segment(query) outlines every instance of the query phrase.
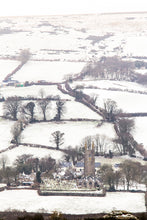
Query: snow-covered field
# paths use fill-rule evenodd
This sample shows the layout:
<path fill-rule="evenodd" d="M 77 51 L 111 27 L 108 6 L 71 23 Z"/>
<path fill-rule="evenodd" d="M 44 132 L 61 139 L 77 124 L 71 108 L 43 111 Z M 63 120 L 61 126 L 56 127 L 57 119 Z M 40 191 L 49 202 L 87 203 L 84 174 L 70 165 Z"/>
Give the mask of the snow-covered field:
<path fill-rule="evenodd" d="M 101 116 L 94 112 L 86 106 L 80 103 L 73 100 L 68 100 L 70 101 L 66 101 L 64 107 L 64 113 L 61 119 L 77 119 L 77 118 L 81 119 L 83 118 L 88 119 L 101 120 L 102 118 Z M 57 112 L 56 107 L 56 101 L 52 101 L 49 103 L 49 107 L 47 109 L 46 114 L 46 118 L 49 120 L 54 118 Z M 35 118 L 39 120 L 41 120 L 43 119 L 43 115 L 40 108 L 37 104 L 37 102 L 34 103 L 36 104 L 35 111 Z"/>
<path fill-rule="evenodd" d="M 102 118 L 101 116 L 94 112 L 86 106 L 83 104 L 79 102 L 73 101 L 67 101 L 65 104 L 65 111 L 63 116 L 62 119 L 79 118 L 93 119 L 97 120 L 101 120 Z M 52 112 L 55 112 L 55 102 L 52 102 Z"/>
<path fill-rule="evenodd" d="M 103 56 L 115 56 L 126 57 L 126 60 L 135 60 L 137 59 L 146 61 L 147 28 L 147 13 L 139 14 L 107 14 L 58 16 L 18 17 L 8 18 L 0 17 L 0 43 L 1 47 L 0 56 L 0 82 L 18 66 L 19 62 L 16 58 L 22 49 L 29 49 L 31 56 L 30 60 L 11 78 L 21 82 L 45 80 L 51 82 L 62 82 L 70 75 L 74 75 L 80 73 L 85 64 L 98 59 Z M 145 212 L 144 193 L 107 193 L 107 197 L 60 197 L 39 197 L 36 191 L 22 190 L 17 191 L 6 191 L 0 192 L 0 203 L 1 211 L 15 209 L 36 212 L 52 212 L 56 210 L 60 212 L 72 214 L 84 214 L 91 213 L 108 212 L 115 209 L 122 209 L 133 212 Z M 113 148 L 112 140 L 116 135 L 112 124 L 106 122 L 101 126 L 97 126 L 98 122 L 62 122 L 58 123 L 52 122 L 48 123 L 43 122 L 28 125 L 21 135 L 21 142 L 46 145 L 55 147 L 55 145 L 51 140 L 51 134 L 58 130 L 64 133 L 64 143 L 60 148 L 75 147 L 81 144 L 82 140 L 87 136 L 92 136 L 97 134 L 104 135 L 110 140 L 107 151 Z M 90 80 L 75 81 L 71 85 L 74 89 L 77 85 L 92 86 L 96 86 L 101 89 L 83 89 L 84 93 L 98 96 L 97 105 L 102 107 L 105 100 L 109 98 L 117 102 L 117 106 L 125 112 L 147 112 L 147 95 L 140 94 L 136 92 L 147 92 L 147 88 L 136 83 L 130 82 L 99 80 Z M 33 85 L 28 87 L 0 87 L 0 95 L 6 98 L 9 96 L 20 96 L 24 97 L 28 96 L 41 97 L 40 90 L 43 89 L 44 93 L 44 97 L 49 96 L 59 96 L 63 99 L 68 99 L 65 106 L 66 109 L 62 119 L 79 118 L 84 118 L 101 120 L 100 116 L 79 102 L 75 102 L 74 98 L 64 94 L 59 91 L 56 86 L 37 86 Z M 19 145 L 19 146 L 6 152 L 0 154 L 0 158 L 6 158 L 6 165 L 12 165 L 17 157 L 23 154 L 31 154 L 35 157 L 41 158 L 49 155 L 57 160 L 61 160 L 64 156 L 63 152 L 58 151 Z M 7 120 L 0 119 L 0 151 L 10 146 L 10 142 L 12 138 L 11 128 L 15 122 Z M 139 143 L 143 143 L 147 150 L 147 140 L 146 136 L 147 124 L 147 117 L 143 118 L 135 118 L 135 124 L 134 137 Z M 114 164 L 129 158 L 125 156 L 120 158 L 116 157 L 109 159 L 101 157 L 96 157 L 96 162 Z M 55 115 L 55 101 L 52 101 L 48 111 L 48 115 L 47 119 L 52 119 Z M 36 104 L 35 111 L 35 115 L 38 119 L 42 119 L 39 108 Z M 123 92 L 105 90 L 110 88 L 123 90 Z M 3 115 L 3 103 L 0 103 L 0 115 Z M 143 74 L 147 73 L 146 69 L 136 70 L 136 71 Z M 134 161 L 138 160 L 145 164 L 147 162 L 133 157 Z M 137 93 L 130 93 L 126 91 L 128 89 Z"/>
<path fill-rule="evenodd" d="M 137 117 L 139 118 L 135 118 L 135 125 L 134 136 L 135 140 L 139 143 L 142 143 L 143 144 L 145 149 L 147 150 L 147 133 L 146 135 L 147 127 L 147 117 Z"/>
<path fill-rule="evenodd" d="M 6 120 L 0 119 L 0 134 L 1 132 L 0 137 L 0 150 L 4 149 L 8 147 L 9 147 L 12 137 L 11 130 L 12 127 L 15 122 L 13 121 Z"/>
<path fill-rule="evenodd" d="M 71 84 L 71 85 L 73 89 L 77 86 L 83 85 L 81 86 L 86 87 L 97 87 L 101 89 L 116 89 L 116 90 L 118 89 L 124 91 L 128 90 L 129 91 L 133 91 L 137 93 L 138 92 L 147 92 L 147 87 L 134 82 L 119 81 L 111 80 L 90 80 L 90 79 L 88 80 L 76 81 Z"/>
<path fill-rule="evenodd" d="M 59 160 L 63 159 L 64 155 L 65 154 L 60 151 L 52 150 L 47 149 L 39 148 L 32 147 L 19 145 L 19 146 L 13 149 L 9 150 L 6 152 L 0 154 L 0 158 L 6 158 L 6 165 L 9 166 L 13 166 L 15 161 L 16 160 L 18 156 L 20 156 L 24 154 L 29 154 L 33 156 L 31 157 L 36 157 L 40 159 L 42 158 L 49 157 L 49 156 L 53 158 L 58 162 Z"/>
<path fill-rule="evenodd" d="M 24 97 L 31 96 L 41 98 L 40 93 L 40 91 L 43 91 L 44 97 L 51 96 L 58 96 L 63 99 L 67 99 L 72 100 L 74 99 L 68 95 L 64 94 L 58 90 L 56 85 L 49 85 L 51 86 L 43 85 L 45 86 L 37 85 L 31 85 L 33 86 L 23 87 L 14 87 L 8 86 L 10 87 L 4 87 L 0 88 L 0 94 L 6 98 L 10 96 L 17 96 Z"/>
<path fill-rule="evenodd" d="M 12 72 L 18 65 L 20 63 L 18 61 L 10 60 L 0 60 L 0 82 L 2 82 L 6 76 Z"/>
<path fill-rule="evenodd" d="M 94 112 L 86 106 L 80 103 L 73 100 L 68 100 L 70 101 L 66 101 L 64 107 L 64 113 L 62 117 L 62 119 L 72 119 L 83 118 L 88 119 L 101 120 L 102 118 L 101 116 Z M 51 101 L 46 111 L 46 116 L 47 120 L 53 119 L 55 116 L 57 112 L 56 109 L 56 101 Z M 43 115 L 41 110 L 37 102 L 38 101 L 33 101 L 35 105 L 34 112 L 35 114 L 35 118 L 39 120 L 43 120 Z M 1 102 L 0 105 L 0 115 L 1 117 L 4 113 L 3 107 L 4 103 L 5 102 Z M 32 102 L 30 101 L 22 101 L 22 105 L 24 105 L 29 102 Z M 60 97 L 69 99 L 68 96 L 61 95 Z M 70 97 L 69 97 L 69 98 L 74 99 Z"/>
<path fill-rule="evenodd" d="M 19 62 L 15 60 L 6 60 L 9 58 L 13 59 L 18 56 L 22 49 L 29 49 L 31 54 L 30 61 L 23 66 L 12 78 L 21 81 L 19 82 L 45 80 L 53 82 L 59 82 L 63 81 L 66 75 L 80 73 L 86 62 L 96 60 L 102 56 L 125 56 L 132 61 L 132 56 L 146 56 L 146 42 L 147 32 L 146 28 L 147 22 L 147 13 L 139 14 L 132 14 L 113 14 L 111 15 L 105 14 L 61 16 L 19 17 L 9 18 L 0 17 L 1 28 L 0 29 L 0 42 L 1 48 L 0 59 L 0 81 L 17 66 Z M 90 95 L 94 94 L 98 95 L 97 106 L 103 106 L 103 101 L 109 98 L 117 102 L 118 108 L 122 108 L 124 112 L 147 112 L 146 104 L 147 100 L 147 96 L 142 94 L 114 91 L 101 90 L 110 88 L 126 90 L 127 89 L 136 91 L 147 91 L 146 87 L 141 86 L 136 83 L 100 80 L 96 81 L 85 81 L 81 82 L 74 82 L 73 87 L 82 83 L 87 86 L 97 86 L 102 89 L 84 89 L 84 92 Z M 35 143 L 35 137 L 37 137 L 41 130 L 43 134 L 39 141 L 40 144 L 51 144 L 50 139 L 50 134 L 56 130 L 60 130 L 65 133 L 65 146 L 70 145 L 77 146 L 85 136 L 100 133 L 112 138 L 115 136 L 112 125 L 105 124 L 101 127 L 97 128 L 94 123 L 86 122 L 69 123 L 62 124 L 43 124 L 29 125 L 22 135 L 22 140 L 26 142 Z M 31 86 L 22 88 L 10 87 L 4 87 L 0 88 L 0 94 L 5 97 L 17 95 L 22 96 L 32 96 L 39 97 L 40 88 L 44 90 L 46 96 L 50 95 L 55 96 L 59 95 L 62 99 L 69 99 L 70 101 L 66 102 L 66 110 L 63 119 L 78 118 L 100 119 L 102 118 L 80 103 L 75 102 L 73 98 L 60 92 L 56 86 Z M 3 121 L 0 128 L 3 132 L 1 139 L 1 150 L 9 144 L 10 136 L 10 130 L 11 126 L 6 125 Z M 141 142 L 146 143 L 143 137 L 146 128 L 144 123 L 141 134 L 139 134 L 141 125 L 138 123 L 136 139 Z M 49 120 L 55 116 L 55 102 L 52 102 L 49 112 Z M 0 103 L 0 114 L 3 115 L 2 103 Z M 43 116 L 38 116 L 39 111 L 36 106 L 36 114 L 39 119 Z M 5 127 L 8 127 L 5 133 Z"/>
<path fill-rule="evenodd" d="M 98 96 L 97 103 L 98 106 L 104 107 L 104 102 L 108 99 L 110 99 L 116 102 L 118 107 L 118 108 L 123 110 L 123 112 L 147 112 L 147 108 L 146 104 L 147 100 L 147 95 L 141 94 L 124 92 L 116 91 L 110 91 L 98 89 L 84 89 L 83 92 L 91 96 L 95 95 Z"/>
<path fill-rule="evenodd" d="M 113 125 L 105 123 L 101 127 L 97 127 L 97 122 L 67 122 L 55 123 L 51 122 L 53 123 L 46 123 L 30 124 L 22 133 L 21 138 L 21 142 L 24 143 L 42 144 L 43 145 L 55 146 L 56 145 L 51 142 L 51 134 L 56 131 L 58 130 L 63 133 L 64 133 L 64 137 L 65 141 L 61 148 L 65 148 L 69 146 L 75 147 L 76 145 L 80 145 L 82 141 L 82 139 L 88 136 L 97 135 L 95 134 L 105 135 L 109 138 L 115 138 L 115 132 L 113 128 Z"/>
<path fill-rule="evenodd" d="M 1 198 L 0 203 L 1 211 L 10 210 L 16 210 L 23 211 L 25 210 L 29 212 L 45 212 L 50 213 L 54 211 L 61 212 L 67 214 L 87 214 L 91 213 L 92 214 L 96 213 L 109 212 L 113 210 L 125 210 L 131 212 L 146 212 L 145 206 L 144 193 L 107 193 L 106 197 L 79 197 L 47 196 L 44 197 L 37 194 L 37 191 L 31 190 L 10 190 L 6 191 L 0 192 L 0 196 Z"/>
<path fill-rule="evenodd" d="M 20 49 L 29 48 L 32 54 L 32 57 L 36 59 L 65 60 L 77 60 L 88 61 L 96 57 L 100 57 L 105 55 L 132 56 L 146 56 L 146 39 L 147 33 L 146 29 L 147 23 L 146 17 L 147 13 L 139 14 L 134 14 L 102 14 L 59 16 L 30 17 L 0 18 L 1 27 L 0 31 L 1 39 L 0 37 L 1 52 L 0 57 L 7 57 L 17 55 L 19 54 Z M 94 38 L 90 37 L 94 35 Z M 104 38 L 98 38 L 104 36 Z"/>
<path fill-rule="evenodd" d="M 78 73 L 81 72 L 82 68 L 83 68 L 85 63 L 77 62 L 56 62 L 38 61 L 30 61 L 22 67 L 14 76 L 13 79 L 17 80 L 21 82 L 29 81 L 30 82 L 37 82 L 40 80 L 44 80 L 50 82 L 61 82 L 65 80 L 66 79 L 66 75 L 73 75 Z"/>

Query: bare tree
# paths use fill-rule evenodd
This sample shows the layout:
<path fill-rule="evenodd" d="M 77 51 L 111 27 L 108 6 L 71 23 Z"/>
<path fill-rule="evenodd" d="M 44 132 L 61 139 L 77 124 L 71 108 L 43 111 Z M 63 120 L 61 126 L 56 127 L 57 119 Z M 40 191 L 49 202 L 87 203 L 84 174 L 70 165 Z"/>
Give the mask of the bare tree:
<path fill-rule="evenodd" d="M 137 181 L 138 177 L 139 176 L 140 176 L 142 171 L 141 171 L 142 169 L 141 164 L 138 162 L 134 162 L 130 160 L 128 160 L 124 161 L 121 165 L 121 171 L 124 176 L 125 179 L 127 184 L 127 190 L 131 189 L 130 188 L 131 182 L 136 181 Z"/>
<path fill-rule="evenodd" d="M 146 187 L 146 191 L 147 191 L 147 165 L 144 165 L 142 170 L 142 179 L 141 179 L 142 183 L 144 183 Z M 146 196 L 147 196 L 147 195 Z M 147 199 L 147 198 L 146 199 Z M 147 200 L 146 201 L 147 201 Z M 147 204 L 146 204 L 147 205 Z"/>
<path fill-rule="evenodd" d="M 112 177 L 114 177 L 114 181 L 115 189 L 118 189 L 119 184 L 122 176 L 122 174 L 120 170 L 114 172 L 114 176 Z"/>
<path fill-rule="evenodd" d="M 16 168 L 19 173 L 23 173 L 24 172 L 26 174 L 30 174 L 32 171 L 33 167 L 33 163 L 31 159 L 33 159 L 31 154 L 24 154 L 22 155 L 17 157 L 14 163 L 14 164 Z"/>
<path fill-rule="evenodd" d="M 54 159 L 50 157 L 44 157 L 46 158 L 42 158 L 39 162 L 39 167 L 41 172 L 48 172 L 46 173 L 51 174 L 55 171 L 56 167 L 56 163 L 55 159 Z"/>
<path fill-rule="evenodd" d="M 43 120 L 46 121 L 46 113 L 49 107 L 50 102 L 51 101 L 47 99 L 43 99 L 39 101 L 38 100 L 38 104 L 41 109 L 41 110 L 43 114 Z"/>
<path fill-rule="evenodd" d="M 67 155 L 65 156 L 69 162 L 70 158 L 71 159 L 73 163 L 74 166 L 78 160 L 79 161 L 83 159 L 84 155 L 84 151 L 82 150 L 80 149 L 82 148 L 75 147 L 77 148 L 72 148 L 70 145 L 67 149 Z"/>
<path fill-rule="evenodd" d="M 134 68 L 135 67 L 133 62 L 121 60 L 119 57 L 115 56 L 111 57 L 100 57 L 102 58 L 98 61 L 95 61 L 95 60 L 86 65 L 83 69 L 81 73 L 81 77 L 90 76 L 95 77 L 93 78 L 108 79 L 127 80 L 130 80 L 128 81 L 135 79 Z"/>
<path fill-rule="evenodd" d="M 11 143 L 16 143 L 17 145 L 20 141 L 20 136 L 23 129 L 22 126 L 22 122 L 18 121 L 13 125 L 12 129 L 11 127 L 12 138 L 13 136 Z"/>
<path fill-rule="evenodd" d="M 117 123 L 119 129 L 119 133 L 132 133 L 133 129 L 134 131 L 135 124 L 133 119 L 121 118 L 123 119 L 119 119 L 117 122 Z"/>
<path fill-rule="evenodd" d="M 30 59 L 31 54 L 29 50 L 30 49 L 25 49 L 21 50 L 21 51 L 19 55 L 19 59 L 23 65 L 24 64 Z"/>
<path fill-rule="evenodd" d="M 75 89 L 74 92 L 76 100 L 82 100 L 83 96 L 83 92 L 80 90 Z"/>
<path fill-rule="evenodd" d="M 117 120 L 116 124 L 117 130 L 118 139 L 115 140 L 115 142 L 122 145 L 123 149 L 123 154 L 126 154 L 128 152 L 131 156 L 134 152 L 134 142 L 132 140 L 132 136 L 131 134 L 134 129 L 135 123 L 134 125 L 134 121 L 133 119 L 129 119 L 124 118 Z"/>
<path fill-rule="evenodd" d="M 45 92 L 43 88 L 42 87 L 39 91 L 39 95 L 41 98 L 42 99 L 46 98 L 45 97 Z"/>
<path fill-rule="evenodd" d="M 98 155 L 104 155 L 106 152 L 106 150 L 110 141 L 110 139 L 108 142 L 108 138 L 104 135 L 100 135 L 98 134 L 94 136 L 95 148 L 95 153 Z"/>
<path fill-rule="evenodd" d="M 109 121 L 114 121 L 115 119 L 115 114 L 121 111 L 117 109 L 117 103 L 114 101 L 110 99 L 107 99 L 104 103 L 104 110 L 105 118 Z"/>
<path fill-rule="evenodd" d="M 20 109 L 21 103 L 20 98 L 16 96 L 11 96 L 13 97 L 8 97 L 4 103 L 3 108 L 4 112 L 4 116 L 9 117 L 14 120 L 17 120 L 17 115 Z"/>
<path fill-rule="evenodd" d="M 58 122 L 59 121 L 61 120 L 61 116 L 63 116 L 65 109 L 65 102 L 60 99 L 56 102 L 56 108 L 57 112 L 55 118 Z"/>
<path fill-rule="evenodd" d="M 8 162 L 8 158 L 7 155 L 3 155 L 2 157 L 1 155 L 0 161 L 2 166 L 3 172 L 5 170 L 7 162 Z"/>
<path fill-rule="evenodd" d="M 55 143 L 57 151 L 62 144 L 63 146 L 64 140 L 64 136 L 63 138 L 64 134 L 65 133 L 61 133 L 60 131 L 56 131 L 51 134 L 52 135 L 52 139 L 53 143 Z"/>
<path fill-rule="evenodd" d="M 93 137 L 91 136 L 87 136 L 84 138 L 83 139 L 81 143 L 82 148 L 84 149 L 85 147 L 85 142 L 86 144 L 88 149 L 91 149 L 92 145 Z"/>
<path fill-rule="evenodd" d="M 99 171 L 99 173 L 101 180 L 103 183 L 104 184 L 109 186 L 109 190 L 112 191 L 114 191 L 115 190 L 114 185 L 114 175 L 115 175 L 113 170 L 112 165 L 105 164 L 103 165 L 102 165 Z"/>
<path fill-rule="evenodd" d="M 34 117 L 34 110 L 35 106 L 34 102 L 30 102 L 28 103 L 24 106 L 22 108 L 22 112 L 26 115 L 30 117 L 30 122 L 33 122 L 35 120 Z"/>
<path fill-rule="evenodd" d="M 97 95 L 93 94 L 91 97 L 90 101 L 92 105 L 96 105 L 96 104 L 98 97 Z"/>
<path fill-rule="evenodd" d="M 123 146 L 119 143 L 117 143 L 119 142 L 115 140 L 117 139 L 113 140 L 113 150 L 116 152 L 118 153 L 116 154 L 123 155 Z"/>
<path fill-rule="evenodd" d="M 17 157 L 14 164 L 16 165 L 14 166 L 20 165 L 18 164 L 23 164 L 27 163 L 28 159 L 32 158 L 32 155 L 30 154 L 24 154 L 22 155 Z"/>

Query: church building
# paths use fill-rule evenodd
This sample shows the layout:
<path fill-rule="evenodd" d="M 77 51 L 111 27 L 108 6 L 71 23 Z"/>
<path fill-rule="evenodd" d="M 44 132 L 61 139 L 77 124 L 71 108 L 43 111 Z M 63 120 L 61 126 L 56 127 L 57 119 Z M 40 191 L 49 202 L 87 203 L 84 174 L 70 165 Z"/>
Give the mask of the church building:
<path fill-rule="evenodd" d="M 87 147 L 87 143 L 85 143 L 85 147 L 84 162 L 84 177 L 95 177 L 95 154 L 94 143 L 91 144 L 93 145 L 89 148 Z"/>

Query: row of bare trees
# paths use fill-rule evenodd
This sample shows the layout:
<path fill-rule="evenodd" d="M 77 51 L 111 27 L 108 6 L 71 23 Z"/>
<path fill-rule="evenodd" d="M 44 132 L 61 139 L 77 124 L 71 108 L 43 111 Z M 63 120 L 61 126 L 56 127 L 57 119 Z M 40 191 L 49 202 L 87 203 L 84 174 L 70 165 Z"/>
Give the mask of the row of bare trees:
<path fill-rule="evenodd" d="M 88 136 L 83 139 L 82 143 L 82 147 L 84 148 L 84 144 L 87 143 L 88 148 L 91 148 L 91 143 L 94 143 L 95 149 L 95 154 L 98 156 L 107 156 L 112 157 L 114 153 L 118 155 L 124 155 L 129 154 L 131 157 L 135 153 L 137 141 L 136 143 L 132 137 L 132 133 L 134 129 L 134 120 L 132 119 L 121 118 L 123 119 L 118 119 L 115 123 L 115 124 L 117 131 L 117 137 L 113 139 L 111 139 L 107 137 L 104 135 L 97 134 L 93 136 Z"/>
<path fill-rule="evenodd" d="M 115 56 L 113 57 L 102 57 L 99 61 L 91 62 L 93 63 L 88 63 L 84 68 L 81 73 L 81 77 L 84 77 L 89 76 L 95 78 L 104 79 L 123 80 L 130 81 L 135 80 L 135 76 L 134 71 L 135 65 L 133 62 L 122 60 L 119 57 Z"/>
<path fill-rule="evenodd" d="M 134 130 L 135 126 L 134 120 L 133 119 L 121 118 L 115 122 L 115 130 L 117 134 L 118 137 L 114 140 L 115 146 L 119 151 L 120 153 L 124 155 L 129 154 L 131 157 L 135 152 L 137 143 L 138 142 L 134 141 L 132 134 Z"/>
<path fill-rule="evenodd" d="M 17 120 L 19 118 L 24 118 L 30 122 L 34 122 L 35 120 L 35 108 L 36 104 L 38 105 L 43 115 L 43 121 L 46 121 L 47 119 L 47 111 L 51 106 L 51 101 L 47 98 L 43 98 L 35 102 L 31 101 L 26 104 L 21 101 L 20 97 L 14 96 L 10 97 L 8 97 L 5 101 L 3 105 L 4 115 L 7 118 L 9 118 L 13 120 Z M 61 120 L 61 116 L 64 114 L 65 106 L 65 102 L 63 101 L 59 98 L 56 102 L 56 111 L 57 111 L 56 115 L 54 119 L 57 120 Z"/>
<path fill-rule="evenodd" d="M 16 96 L 9 97 L 6 99 L 3 105 L 4 115 L 4 117 L 16 121 L 13 126 L 11 130 L 12 134 L 12 143 L 18 144 L 20 141 L 21 132 L 22 132 L 28 123 L 32 123 L 36 121 L 35 114 L 35 107 L 39 107 L 40 110 L 43 116 L 43 121 L 46 121 L 47 119 L 47 114 L 51 108 L 51 100 L 47 98 L 44 98 L 42 94 L 42 98 L 36 101 L 37 102 L 31 101 L 30 101 L 26 103 L 26 101 L 22 102 L 21 98 Z M 56 114 L 53 120 L 58 121 L 60 121 L 62 116 L 63 116 L 65 109 L 65 102 L 63 101 L 59 98 L 56 102 Z M 58 150 L 60 143 L 59 145 L 57 140 L 55 142 Z M 57 131 L 56 138 L 61 134 L 58 135 L 58 133 Z"/>

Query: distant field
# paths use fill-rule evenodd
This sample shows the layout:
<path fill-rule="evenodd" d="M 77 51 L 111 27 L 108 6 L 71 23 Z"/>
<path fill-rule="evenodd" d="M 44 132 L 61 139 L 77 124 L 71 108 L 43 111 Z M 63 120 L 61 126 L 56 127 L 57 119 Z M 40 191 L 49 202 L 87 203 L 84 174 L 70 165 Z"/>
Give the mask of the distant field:
<path fill-rule="evenodd" d="M 20 50 L 25 48 L 29 48 L 32 54 L 32 57 L 36 59 L 64 60 L 89 61 L 95 57 L 119 55 L 120 57 L 125 56 L 146 56 L 147 30 L 146 32 L 147 20 L 147 14 L 134 14 L 97 14 L 83 15 L 57 16 L 19 17 L 5 19 L 2 17 L 0 18 L 1 26 L 0 32 L 1 58 L 5 57 L 18 55 Z"/>

